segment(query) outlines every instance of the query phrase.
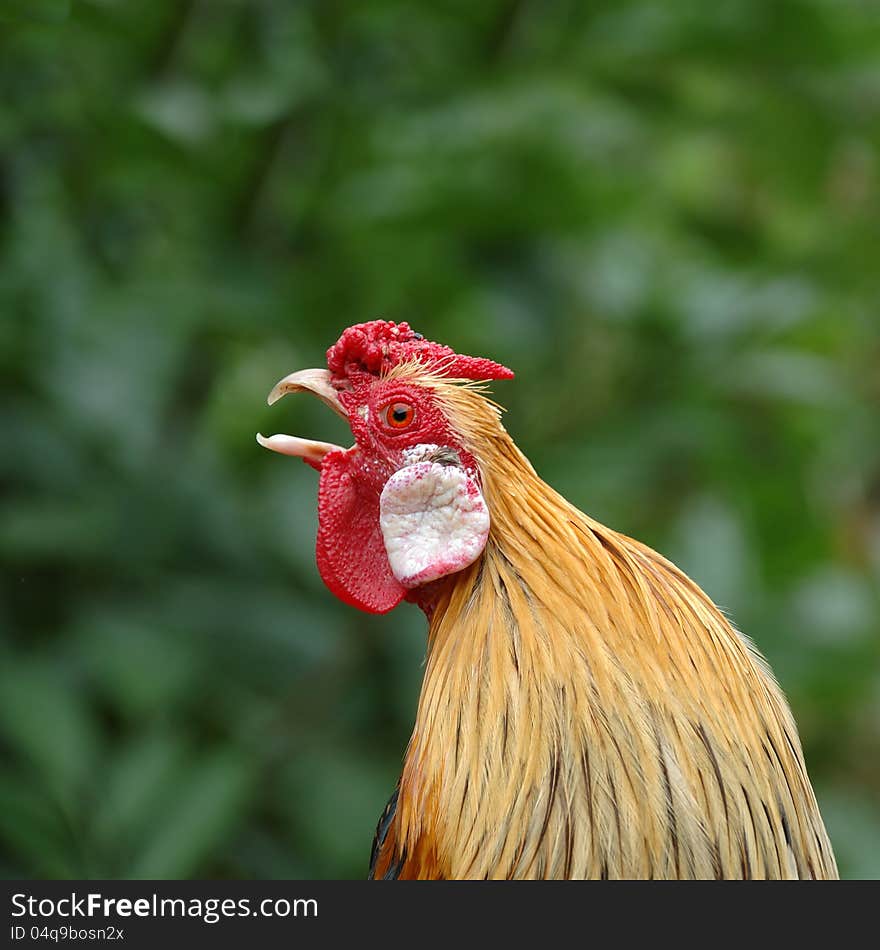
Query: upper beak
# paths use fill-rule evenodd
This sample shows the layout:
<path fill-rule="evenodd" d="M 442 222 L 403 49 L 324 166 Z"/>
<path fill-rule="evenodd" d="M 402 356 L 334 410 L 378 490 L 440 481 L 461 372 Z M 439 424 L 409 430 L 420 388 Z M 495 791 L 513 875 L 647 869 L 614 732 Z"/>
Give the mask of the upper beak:
<path fill-rule="evenodd" d="M 286 394 L 294 392 L 311 392 L 342 417 L 347 419 L 348 415 L 339 399 L 338 394 L 331 384 L 329 370 L 309 369 L 290 374 L 279 381 L 272 389 L 268 397 L 268 403 L 272 405 Z M 342 447 L 334 444 L 299 438 L 294 436 L 279 434 L 267 438 L 258 433 L 257 438 L 258 443 L 268 449 L 284 454 L 302 458 L 314 467 L 318 469 L 326 453 L 337 450 L 345 451 Z"/>

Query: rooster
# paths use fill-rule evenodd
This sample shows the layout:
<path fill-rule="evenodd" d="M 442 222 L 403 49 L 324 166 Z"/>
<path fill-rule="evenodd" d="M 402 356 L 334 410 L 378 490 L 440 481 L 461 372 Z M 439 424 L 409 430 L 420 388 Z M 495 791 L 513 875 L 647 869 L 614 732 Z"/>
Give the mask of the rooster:
<path fill-rule="evenodd" d="M 269 404 L 290 392 L 312 392 L 347 421 L 355 439 L 351 448 L 284 435 L 256 438 L 268 449 L 301 458 L 319 472 L 317 562 L 323 581 L 343 602 L 372 613 L 388 612 L 406 599 L 428 615 L 427 659 L 416 718 L 398 785 L 377 826 L 368 875 L 384 879 L 837 878 L 835 858 L 810 784 L 793 716 L 765 661 L 696 584 L 657 552 L 592 520 L 544 483 L 501 425 L 501 408 L 487 396 L 487 383 L 514 377 L 505 366 L 428 341 L 404 323 L 374 321 L 349 328 L 327 352 L 327 368 L 292 373 L 271 389 Z"/>

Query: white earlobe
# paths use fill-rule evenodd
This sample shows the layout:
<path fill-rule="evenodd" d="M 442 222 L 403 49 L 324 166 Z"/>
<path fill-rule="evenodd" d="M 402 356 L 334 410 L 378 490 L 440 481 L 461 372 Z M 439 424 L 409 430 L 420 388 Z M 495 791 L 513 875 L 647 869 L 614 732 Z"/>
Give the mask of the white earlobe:
<path fill-rule="evenodd" d="M 400 469 L 387 481 L 380 498 L 380 524 L 391 569 L 395 577 L 404 587 L 413 588 L 466 568 L 477 559 L 486 545 L 490 524 L 488 508 L 476 481 L 460 466 L 424 461 Z"/>

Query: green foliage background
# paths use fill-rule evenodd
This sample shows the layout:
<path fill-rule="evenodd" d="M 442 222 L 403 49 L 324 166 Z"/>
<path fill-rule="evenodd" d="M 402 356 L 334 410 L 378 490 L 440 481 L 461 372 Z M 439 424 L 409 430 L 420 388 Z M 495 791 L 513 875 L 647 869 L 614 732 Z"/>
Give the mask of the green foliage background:
<path fill-rule="evenodd" d="M 514 367 L 518 379 L 495 387 L 512 433 L 546 479 L 593 516 L 660 549 L 696 578 L 766 653 L 791 700 L 843 875 L 880 878 L 880 228 L 880 12 L 861 0 L 488 0 L 484 3 L 312 0 L 0 0 L 0 564 L 0 847 L 0 874 L 20 876 L 363 877 L 375 822 L 396 779 L 420 684 L 425 622 L 413 607 L 374 619 L 338 604 L 320 583 L 313 560 L 316 478 L 309 468 L 258 449 L 255 432 L 285 431 L 345 441 L 344 424 L 306 398 L 266 408 L 265 393 L 282 374 L 316 364 L 346 325 L 378 317 L 406 319 L 427 336 Z"/>

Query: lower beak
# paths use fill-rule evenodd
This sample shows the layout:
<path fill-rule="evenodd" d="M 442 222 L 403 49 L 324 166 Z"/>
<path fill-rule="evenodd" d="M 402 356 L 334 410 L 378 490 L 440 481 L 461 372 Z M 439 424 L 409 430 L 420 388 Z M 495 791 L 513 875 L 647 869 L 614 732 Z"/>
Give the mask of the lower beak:
<path fill-rule="evenodd" d="M 301 458 L 315 467 L 319 467 L 325 455 L 333 451 L 346 451 L 342 447 L 334 444 L 300 438 L 284 434 L 278 434 L 268 437 L 258 433 L 256 437 L 258 443 L 265 448 L 282 454 Z"/>
<path fill-rule="evenodd" d="M 311 369 L 297 372 L 286 376 L 275 385 L 268 396 L 268 403 L 272 405 L 285 395 L 294 392 L 309 392 L 316 396 L 340 416 L 347 419 L 348 415 L 331 383 L 329 370 Z M 266 437 L 258 433 L 256 438 L 258 443 L 268 449 L 283 454 L 301 458 L 314 467 L 319 469 L 324 457 L 331 451 L 346 451 L 343 447 L 330 443 L 316 441 L 283 434 Z"/>

